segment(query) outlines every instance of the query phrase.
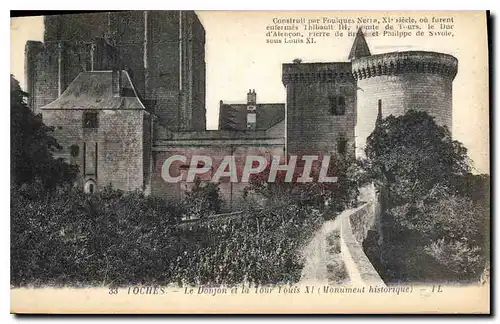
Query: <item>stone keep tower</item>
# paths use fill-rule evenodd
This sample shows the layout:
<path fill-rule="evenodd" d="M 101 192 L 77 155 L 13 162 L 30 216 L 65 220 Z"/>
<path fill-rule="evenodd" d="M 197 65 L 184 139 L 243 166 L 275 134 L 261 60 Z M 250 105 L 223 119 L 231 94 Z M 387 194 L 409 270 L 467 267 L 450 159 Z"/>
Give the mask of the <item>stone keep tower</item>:
<path fill-rule="evenodd" d="M 409 110 L 416 110 L 425 111 L 435 118 L 437 123 L 448 127 L 451 133 L 452 127 L 452 83 L 457 73 L 458 60 L 451 55 L 433 52 L 417 51 L 394 52 L 372 55 L 370 53 L 362 32 L 358 31 L 350 58 L 352 62 L 352 73 L 357 82 L 357 108 L 356 137 L 356 156 L 363 156 L 367 138 L 374 128 L 379 111 L 382 117 L 402 115 Z M 359 48 L 354 49 L 357 43 Z"/>
<path fill-rule="evenodd" d="M 205 130 L 206 124 L 205 95 L 205 31 L 195 12 L 190 11 L 123 11 L 44 16 L 44 43 L 30 41 L 26 44 L 25 55 L 27 92 L 31 95 L 29 105 L 36 113 L 42 107 L 57 99 L 77 76 L 80 72 L 120 70 L 125 70 L 131 78 L 140 98 L 147 110 L 159 117 L 159 122 L 169 130 Z"/>

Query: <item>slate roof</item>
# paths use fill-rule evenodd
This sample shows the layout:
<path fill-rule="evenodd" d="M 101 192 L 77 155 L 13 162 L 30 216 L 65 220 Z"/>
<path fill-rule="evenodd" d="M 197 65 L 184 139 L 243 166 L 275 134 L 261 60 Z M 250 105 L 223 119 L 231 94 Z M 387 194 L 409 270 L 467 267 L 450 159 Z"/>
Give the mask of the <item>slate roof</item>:
<path fill-rule="evenodd" d="M 361 28 L 359 28 L 352 46 L 348 59 L 351 60 L 371 55 L 369 48 Z"/>
<path fill-rule="evenodd" d="M 219 113 L 219 130 L 228 130 L 247 131 L 247 122 L 246 118 L 247 114 L 247 104 L 222 104 Z M 263 103 L 261 104 L 257 104 L 256 113 L 256 130 L 266 130 L 279 123 L 285 119 L 285 103 Z"/>
<path fill-rule="evenodd" d="M 119 110 L 144 110 L 145 108 L 139 97 L 127 72 L 121 70 L 121 80 L 122 88 L 120 96 L 114 96 L 112 89 L 112 71 L 93 71 L 89 72 L 81 72 L 71 83 L 58 99 L 42 107 L 41 110 L 58 109 L 65 109 L 69 110 L 74 109 Z"/>

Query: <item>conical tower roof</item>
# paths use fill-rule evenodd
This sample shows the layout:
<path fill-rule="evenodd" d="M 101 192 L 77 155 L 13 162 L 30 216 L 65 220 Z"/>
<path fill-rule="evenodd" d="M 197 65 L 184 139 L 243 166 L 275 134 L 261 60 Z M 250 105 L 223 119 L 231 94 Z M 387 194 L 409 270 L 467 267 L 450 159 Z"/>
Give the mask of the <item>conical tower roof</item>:
<path fill-rule="evenodd" d="M 353 60 L 362 57 L 369 56 L 372 54 L 371 53 L 368 46 L 361 28 L 359 28 L 352 46 L 348 59 L 352 61 Z"/>

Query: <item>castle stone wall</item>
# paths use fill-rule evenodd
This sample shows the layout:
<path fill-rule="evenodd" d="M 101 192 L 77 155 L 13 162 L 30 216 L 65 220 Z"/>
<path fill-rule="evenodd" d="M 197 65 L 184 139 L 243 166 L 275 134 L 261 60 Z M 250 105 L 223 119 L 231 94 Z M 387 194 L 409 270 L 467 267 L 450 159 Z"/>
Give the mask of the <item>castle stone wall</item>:
<path fill-rule="evenodd" d="M 81 71 L 100 70 L 112 70 L 120 63 L 120 68 L 128 71 L 136 89 L 147 110 L 156 114 L 163 126 L 171 130 L 204 130 L 206 126 L 205 93 L 205 31 L 196 14 L 191 11 L 123 11 L 125 12 L 91 13 L 47 16 L 44 21 L 45 27 L 44 44 L 28 42 L 26 49 L 26 60 L 27 82 L 30 94 L 33 98 L 30 104 L 34 111 L 58 98 L 59 90 L 63 91 Z M 89 56 L 94 44 L 93 64 L 89 64 Z M 59 64 L 59 47 L 62 43 L 62 60 Z"/>
<path fill-rule="evenodd" d="M 369 231 L 376 229 L 377 218 L 380 216 L 377 213 L 376 201 L 372 201 L 364 204 L 357 208 L 344 210 L 338 217 L 340 221 L 341 245 L 341 255 L 348 274 L 350 283 L 361 286 L 368 285 L 375 285 L 379 287 L 385 287 L 385 284 L 363 250 L 363 243 L 367 236 Z"/>
<path fill-rule="evenodd" d="M 42 43 L 36 44 L 33 41 L 26 44 L 26 64 L 25 69 L 27 76 L 26 82 L 28 87 L 27 90 L 30 96 L 29 103 L 31 108 L 35 113 L 39 113 L 39 108 L 57 99 L 58 95 L 58 75 L 59 71 L 58 62 L 59 56 L 57 46 L 57 44 L 50 44 L 45 47 Z"/>
<path fill-rule="evenodd" d="M 207 131 L 209 132 L 178 133 L 175 139 L 156 141 L 153 150 L 152 194 L 181 200 L 189 189 L 193 188 L 193 184 L 182 181 L 178 183 L 168 183 L 161 177 L 163 164 L 168 157 L 175 155 L 184 155 L 188 166 L 193 155 L 202 155 L 212 158 L 213 170 L 199 176 L 202 181 L 210 181 L 225 156 L 235 156 L 239 183 L 231 183 L 228 177 L 222 177 L 219 186 L 222 197 L 229 207 L 242 197 L 244 188 L 249 184 L 240 182 L 242 172 L 247 156 L 254 155 L 265 156 L 270 162 L 272 155 L 284 156 L 284 138 L 271 138 L 263 136 L 253 138 L 239 134 L 232 138 L 227 136 L 230 132 Z M 170 168 L 171 176 L 177 176 L 182 174 L 185 181 L 187 170 L 178 170 L 182 162 L 176 162 Z"/>
<path fill-rule="evenodd" d="M 354 141 L 354 127 L 356 119 L 356 85 L 351 73 L 351 63 L 324 63 L 320 64 L 284 64 L 284 82 L 286 86 L 287 99 L 287 149 L 289 154 L 337 154 L 337 140 L 341 137 L 345 138 L 352 145 Z M 345 115 L 332 115 L 331 110 L 331 97 L 343 97 L 345 101 Z"/>
<path fill-rule="evenodd" d="M 83 110 L 43 110 L 42 114 L 44 123 L 55 128 L 54 134 L 62 148 L 61 152 L 56 152 L 56 156 L 65 158 L 68 162 L 72 162 L 80 167 L 80 172 L 85 175 L 82 180 L 91 178 L 96 181 L 98 189 L 111 183 L 115 188 L 129 191 L 143 189 L 143 125 L 144 111 L 138 110 L 102 110 L 98 111 L 99 128 L 95 129 L 88 129 L 82 128 Z M 79 153 L 75 158 L 71 157 L 71 145 L 77 145 Z M 96 161 L 89 161 L 90 156 Z"/>
<path fill-rule="evenodd" d="M 49 15 L 44 17 L 45 32 L 44 33 L 44 42 L 59 41 L 71 41 L 92 42 L 95 38 L 104 37 L 108 34 L 108 18 L 111 13 L 84 13 L 82 14 Z"/>
<path fill-rule="evenodd" d="M 69 85 L 81 71 L 100 70 L 112 70 L 115 66 L 115 50 L 102 39 L 95 39 L 92 43 L 74 42 L 67 42 L 65 41 L 40 43 L 42 42 L 27 42 L 25 50 L 25 65 L 27 85 L 27 91 L 30 95 L 29 105 L 35 113 L 38 113 L 40 108 L 48 104 L 58 98 L 60 92 L 64 92 Z M 93 54 L 90 53 L 94 47 Z"/>
<path fill-rule="evenodd" d="M 429 52 L 396 52 L 365 57 L 353 62 L 353 73 L 357 80 L 357 108 L 358 114 L 356 126 L 356 150 L 358 157 L 363 155 L 366 139 L 374 129 L 378 111 L 380 105 L 382 117 L 403 115 L 409 110 L 416 110 L 425 111 L 435 118 L 436 122 L 441 125 L 447 126 L 450 131 L 452 130 L 452 83 L 457 71 L 457 62 L 455 58 L 445 54 Z"/>

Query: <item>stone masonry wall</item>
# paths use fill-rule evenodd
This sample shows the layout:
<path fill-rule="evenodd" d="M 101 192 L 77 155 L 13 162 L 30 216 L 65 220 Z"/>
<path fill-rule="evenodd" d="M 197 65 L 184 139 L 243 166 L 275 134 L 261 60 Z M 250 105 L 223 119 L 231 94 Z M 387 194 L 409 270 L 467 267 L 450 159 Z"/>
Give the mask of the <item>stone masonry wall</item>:
<path fill-rule="evenodd" d="M 36 110 L 58 98 L 59 72 L 57 47 L 59 42 L 81 44 L 84 50 L 65 50 L 63 56 L 62 91 L 67 87 L 80 71 L 89 70 L 87 45 L 105 39 L 116 46 L 114 55 L 120 58 L 121 68 L 128 71 L 137 91 L 148 111 L 156 113 L 164 127 L 173 130 L 205 130 L 206 125 L 205 94 L 205 31 L 196 14 L 191 11 L 124 11 L 120 12 L 46 16 L 45 21 L 45 46 L 41 56 L 35 59 L 32 51 L 27 51 L 27 63 L 29 75 L 34 77 L 27 80 L 33 91 Z M 111 70 L 110 65 L 106 61 L 106 53 L 100 50 L 102 46 L 97 46 L 94 70 Z M 35 49 L 35 43 L 29 47 Z"/>
<path fill-rule="evenodd" d="M 458 71 L 458 60 L 451 55 L 435 52 L 413 51 L 395 52 L 374 55 L 360 58 L 352 62 L 352 69 L 353 75 L 357 81 L 357 104 L 356 147 L 358 156 L 363 155 L 366 139 L 373 130 L 378 112 L 379 103 L 382 111 L 382 117 L 405 114 L 409 109 L 425 111 L 435 118 L 436 122 L 441 125 L 446 125 L 452 132 L 452 83 Z"/>
<path fill-rule="evenodd" d="M 28 42 L 26 46 L 26 67 L 25 65 L 26 73 L 27 91 L 30 95 L 29 104 L 35 113 L 38 113 L 40 108 L 56 99 L 59 94 L 59 87 L 62 94 L 69 85 L 78 75 L 81 71 L 100 70 L 111 70 L 115 65 L 115 59 L 111 47 L 105 43 L 103 39 L 97 39 L 90 43 L 74 42 L 48 42 L 44 44 L 39 42 Z M 94 55 L 90 55 L 92 46 L 94 47 Z M 61 51 L 61 58 L 58 56 Z"/>
<path fill-rule="evenodd" d="M 64 148 L 55 155 L 63 157 L 71 162 L 70 146 L 78 145 L 78 156 L 72 160 L 79 166 L 82 173 L 86 167 L 86 173 L 93 171 L 95 164 L 90 161 L 86 161 L 90 155 L 91 150 L 95 149 L 97 142 L 97 152 L 93 152 L 97 163 L 97 176 L 91 175 L 97 184 L 98 189 L 111 183 L 116 189 L 129 190 L 143 189 L 143 135 L 142 131 L 144 111 L 138 110 L 124 110 L 120 111 L 106 110 L 98 111 L 99 129 L 82 129 L 83 110 L 44 110 L 42 114 L 44 122 L 48 125 L 55 127 L 54 136 Z"/>
<path fill-rule="evenodd" d="M 336 153 L 337 149 L 337 140 L 340 136 L 344 136 L 350 143 L 354 143 L 354 129 L 356 118 L 356 96 L 355 85 L 350 82 L 312 82 L 310 83 L 293 83 L 287 86 L 287 116 L 288 121 L 287 138 L 288 152 L 291 154 L 304 152 L 318 154 L 327 154 Z M 335 116 L 330 113 L 330 104 L 329 97 L 341 95 L 345 97 L 345 115 Z"/>
<path fill-rule="evenodd" d="M 446 77 L 436 74 L 407 73 L 399 75 L 385 75 L 364 79 L 358 81 L 358 114 L 356 130 L 357 149 L 359 153 L 365 147 L 366 139 L 374 129 L 378 111 L 378 101 L 381 100 L 382 116 L 385 117 L 392 115 L 396 116 L 405 114 L 410 109 L 427 111 L 432 117 L 433 115 L 437 123 L 441 125 L 446 125 L 451 132 L 452 124 L 452 80 Z"/>
<path fill-rule="evenodd" d="M 58 59 L 57 44 L 52 44 L 45 46 L 40 50 L 34 59 L 30 60 L 30 65 L 25 68 L 33 71 L 30 75 L 31 79 L 26 80 L 27 84 L 31 84 L 31 89 L 28 89 L 29 93 L 32 98 L 31 104 L 33 105 L 32 108 L 35 113 L 39 113 L 39 108 L 55 100 L 58 96 Z"/>
<path fill-rule="evenodd" d="M 161 174 L 164 161 L 169 157 L 175 155 L 181 155 L 186 156 L 188 166 L 193 155 L 202 155 L 211 157 L 213 162 L 213 170 L 206 173 L 199 177 L 204 181 L 210 181 L 220 163 L 225 156 L 235 156 L 236 163 L 237 167 L 238 183 L 231 183 L 228 177 L 222 177 L 219 186 L 221 195 L 228 205 L 235 201 L 242 196 L 244 188 L 249 184 L 240 182 L 242 172 L 247 155 L 260 155 L 266 157 L 269 161 L 272 155 L 284 156 L 284 139 L 218 139 L 214 138 L 200 139 L 192 138 L 180 140 L 163 141 L 161 144 L 157 142 L 153 148 L 152 194 L 172 198 L 180 199 L 184 197 L 186 191 L 191 189 L 194 184 L 183 181 L 176 183 L 168 183 L 162 178 Z M 186 176 L 187 170 L 178 170 L 182 162 L 176 162 L 171 166 L 170 171 L 173 177 L 183 173 L 183 180 Z"/>
<path fill-rule="evenodd" d="M 352 73 L 350 62 L 337 62 L 335 63 L 315 63 L 283 64 L 283 82 L 286 87 L 287 127 L 287 150 L 289 154 L 302 154 L 329 155 L 337 153 L 338 139 L 342 138 L 346 140 L 349 148 L 354 143 L 354 130 L 356 119 L 356 85 Z M 345 105 L 345 113 L 341 115 L 332 114 L 332 98 L 344 97 Z"/>
<path fill-rule="evenodd" d="M 350 283 L 361 286 L 366 285 L 376 285 L 380 287 L 385 287 L 385 284 L 376 270 L 364 252 L 362 244 L 369 230 L 376 228 L 376 224 L 378 215 L 376 213 L 377 209 L 374 202 L 366 203 L 355 209 L 344 210 L 339 216 L 341 229 L 341 252 L 343 261 L 348 273 Z"/>

